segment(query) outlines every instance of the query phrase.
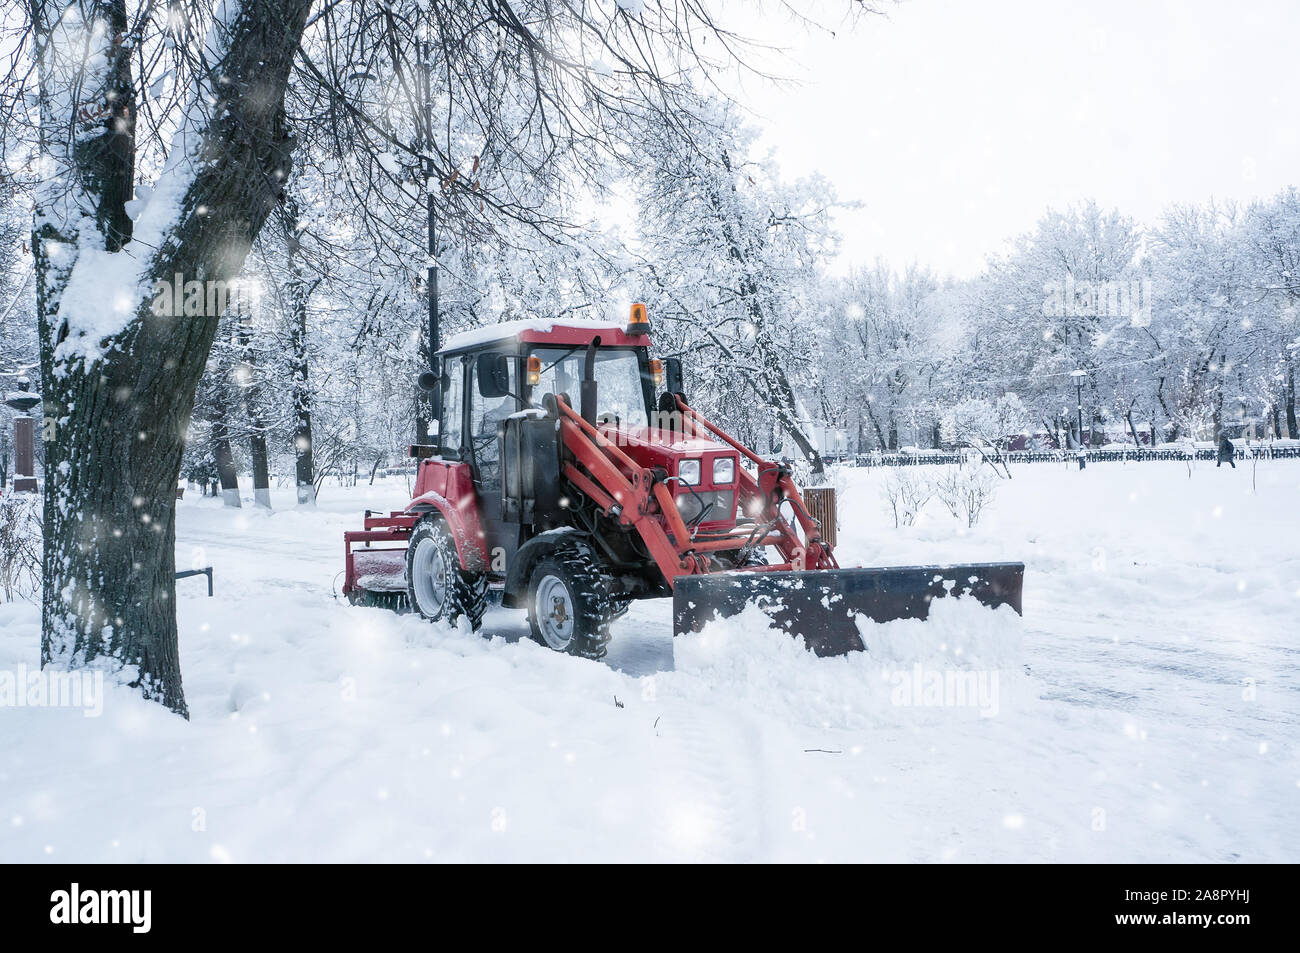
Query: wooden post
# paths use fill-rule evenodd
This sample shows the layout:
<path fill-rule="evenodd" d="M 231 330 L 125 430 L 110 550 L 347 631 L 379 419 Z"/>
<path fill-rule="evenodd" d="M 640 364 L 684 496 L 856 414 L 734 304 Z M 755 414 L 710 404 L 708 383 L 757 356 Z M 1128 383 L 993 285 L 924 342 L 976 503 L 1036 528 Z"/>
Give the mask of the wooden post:
<path fill-rule="evenodd" d="M 831 487 L 808 487 L 803 492 L 803 498 L 811 516 L 821 523 L 822 538 L 832 547 L 837 546 L 837 514 L 835 488 Z"/>

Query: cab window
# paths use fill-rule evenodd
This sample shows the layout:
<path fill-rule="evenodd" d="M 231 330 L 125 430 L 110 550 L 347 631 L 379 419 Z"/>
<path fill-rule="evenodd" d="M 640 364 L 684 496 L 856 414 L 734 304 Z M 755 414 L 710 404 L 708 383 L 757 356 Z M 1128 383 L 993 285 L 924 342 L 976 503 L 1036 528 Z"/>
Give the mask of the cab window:
<path fill-rule="evenodd" d="M 647 426 L 645 381 L 637 351 L 625 348 L 597 349 L 594 376 L 597 384 L 598 418 L 618 421 L 630 427 Z M 531 388 L 530 399 L 534 406 L 540 406 L 543 394 L 567 394 L 574 410 L 580 407 L 580 387 L 587 348 L 539 347 L 529 352 L 541 359 L 542 369 L 539 383 Z"/>
<path fill-rule="evenodd" d="M 439 428 L 438 443 L 440 450 L 449 454 L 459 456 L 463 443 L 464 379 L 464 366 L 462 356 L 448 357 L 444 362 L 444 387 L 441 417 Z"/>
<path fill-rule="evenodd" d="M 470 361 L 470 407 L 468 436 L 480 483 L 495 485 L 499 481 L 500 447 L 498 437 L 498 423 L 508 417 L 517 410 L 515 397 L 508 395 L 500 397 L 484 397 L 479 384 L 477 361 Z M 518 360 L 508 362 L 510 369 L 510 391 L 517 393 L 514 379 Z"/>

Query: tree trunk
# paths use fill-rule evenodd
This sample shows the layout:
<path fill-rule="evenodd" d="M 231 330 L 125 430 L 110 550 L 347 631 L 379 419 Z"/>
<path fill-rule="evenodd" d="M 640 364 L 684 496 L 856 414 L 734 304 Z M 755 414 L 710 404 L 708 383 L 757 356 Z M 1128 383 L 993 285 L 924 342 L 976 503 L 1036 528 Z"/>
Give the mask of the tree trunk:
<path fill-rule="evenodd" d="M 241 508 L 241 503 L 236 470 L 229 438 L 229 432 L 226 417 L 227 407 L 222 386 L 213 399 L 214 410 L 211 419 L 211 429 L 213 440 L 213 453 L 217 469 L 224 504 L 228 507 Z"/>
<path fill-rule="evenodd" d="M 302 264 L 297 201 L 291 196 L 285 204 L 283 215 L 290 279 L 288 291 L 290 300 L 290 338 L 294 432 L 296 497 L 298 505 L 314 505 L 316 500 L 316 479 L 312 425 L 312 397 L 309 374 L 309 356 L 307 345 L 308 289 Z"/>
<path fill-rule="evenodd" d="M 269 469 L 265 423 L 261 412 L 262 400 L 262 387 L 253 344 L 252 315 L 241 309 L 238 332 L 240 347 L 241 370 L 244 376 L 243 389 L 245 407 L 249 420 L 249 443 L 252 468 L 255 506 L 271 509 Z"/>
<path fill-rule="evenodd" d="M 1135 443 L 1135 449 L 1141 449 L 1141 442 L 1133 420 L 1132 410 L 1130 409 L 1126 414 L 1126 419 L 1129 425 L 1130 431 Z"/>
<path fill-rule="evenodd" d="M 1222 415 L 1223 401 L 1223 393 L 1222 389 L 1216 386 L 1215 395 L 1212 402 L 1212 439 L 1216 446 L 1220 443 L 1223 429 Z"/>
<path fill-rule="evenodd" d="M 817 481 L 823 479 L 825 474 L 824 464 L 820 451 L 804 432 L 795 415 L 794 408 L 796 404 L 792 387 L 777 357 L 765 349 L 761 349 L 767 369 L 763 390 L 767 391 L 769 401 L 783 430 L 789 435 L 810 465 L 812 478 Z"/>
<path fill-rule="evenodd" d="M 1164 416 L 1170 427 L 1169 440 L 1173 441 L 1177 439 L 1178 431 L 1177 425 L 1165 399 L 1164 392 L 1165 376 L 1159 375 L 1157 384 L 1156 397 Z M 1153 415 L 1153 432 L 1152 447 L 1156 445 L 1154 430 L 1154 413 Z"/>
<path fill-rule="evenodd" d="M 250 452 L 253 474 L 255 506 L 270 510 L 272 506 L 270 492 L 269 463 L 265 433 L 260 422 L 255 422 L 256 429 L 250 435 Z"/>
<path fill-rule="evenodd" d="M 283 96 L 310 0 L 262 0 L 234 9 L 208 47 L 224 83 L 201 82 L 183 117 L 155 193 L 175 198 L 147 206 L 135 223 L 136 243 L 123 205 L 134 189 L 134 102 L 129 70 L 132 47 L 119 43 L 128 25 L 124 0 L 86 0 L 84 18 L 61 18 L 64 5 L 33 0 L 31 9 L 39 63 L 42 156 L 63 174 L 47 178 L 37 196 L 33 230 L 45 414 L 60 421 L 46 449 L 42 664 L 105 667 L 149 697 L 187 716 L 180 669 L 174 597 L 175 500 L 185 432 L 220 313 L 178 316 L 158 305 L 154 291 L 180 273 L 185 281 L 224 282 L 235 277 L 287 174 L 291 145 L 283 117 Z M 105 331 L 103 306 L 93 299 L 97 279 L 106 274 L 138 277 L 139 297 L 113 302 L 122 317 L 118 329 Z"/>
<path fill-rule="evenodd" d="M 875 414 L 871 403 L 867 402 L 865 406 L 868 417 L 872 425 L 877 441 L 878 447 L 882 452 L 888 450 L 887 440 L 878 419 Z"/>
<path fill-rule="evenodd" d="M 824 479 L 825 469 L 820 451 L 804 432 L 797 418 L 794 391 L 779 356 L 763 339 L 763 326 L 756 323 L 758 330 L 756 334 L 757 348 L 764 371 L 760 382 L 751 381 L 771 406 L 781 427 L 791 438 L 810 465 L 813 480 Z M 750 309 L 756 320 L 761 322 L 761 310 L 756 299 L 750 297 Z"/>
<path fill-rule="evenodd" d="M 215 341 L 209 357 L 212 386 L 202 407 L 206 410 L 211 438 L 211 453 L 215 466 L 224 506 L 241 509 L 237 468 L 231 444 L 231 391 L 234 385 L 235 371 L 233 348 L 239 333 L 231 328 L 231 319 L 238 319 L 229 311 L 219 319 Z"/>
<path fill-rule="evenodd" d="M 1297 421 L 1296 400 L 1296 385 L 1294 365 L 1288 365 L 1288 371 L 1285 410 L 1288 432 L 1287 436 L 1293 439 L 1300 438 L 1300 426 Z"/>

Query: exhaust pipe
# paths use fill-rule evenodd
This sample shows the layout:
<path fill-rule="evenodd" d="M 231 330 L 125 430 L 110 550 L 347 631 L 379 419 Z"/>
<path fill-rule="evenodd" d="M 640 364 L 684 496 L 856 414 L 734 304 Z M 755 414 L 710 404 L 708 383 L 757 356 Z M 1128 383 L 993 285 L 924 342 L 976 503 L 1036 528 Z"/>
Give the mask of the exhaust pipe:
<path fill-rule="evenodd" d="M 583 378 L 580 384 L 580 413 L 583 419 L 593 426 L 596 426 L 597 404 L 597 386 L 594 376 L 594 368 L 596 356 L 596 350 L 601 342 L 600 336 L 595 336 L 586 349 Z"/>

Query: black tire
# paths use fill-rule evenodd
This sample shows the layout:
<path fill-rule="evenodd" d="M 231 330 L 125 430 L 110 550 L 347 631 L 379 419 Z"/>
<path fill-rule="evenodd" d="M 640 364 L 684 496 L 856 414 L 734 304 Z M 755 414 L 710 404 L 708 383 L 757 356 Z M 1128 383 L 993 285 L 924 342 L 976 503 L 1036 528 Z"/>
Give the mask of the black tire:
<path fill-rule="evenodd" d="M 487 602 L 487 573 L 467 571 L 461 568 L 454 541 L 440 517 L 426 516 L 417 523 L 408 542 L 406 567 L 408 598 L 412 609 L 429 621 L 445 620 L 454 626 L 462 616 L 467 618 L 473 630 L 480 629 Z"/>
<path fill-rule="evenodd" d="M 531 573 L 528 590 L 528 616 L 532 638 L 544 646 L 573 655 L 594 660 L 605 657 L 610 636 L 609 627 L 615 608 L 608 586 L 598 561 L 586 546 L 573 544 L 560 547 L 537 564 Z M 539 605 L 539 599 L 549 600 L 554 608 L 549 611 Z"/>

